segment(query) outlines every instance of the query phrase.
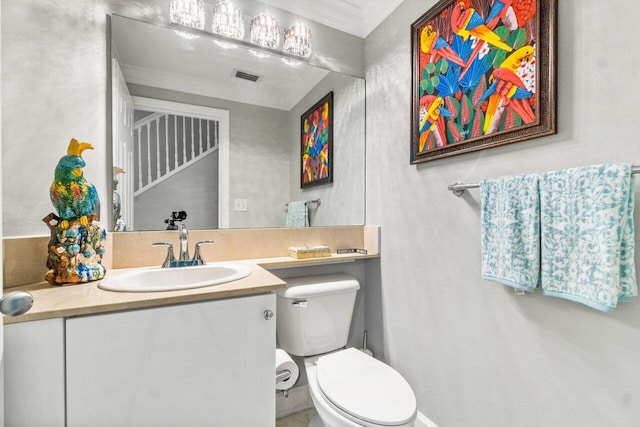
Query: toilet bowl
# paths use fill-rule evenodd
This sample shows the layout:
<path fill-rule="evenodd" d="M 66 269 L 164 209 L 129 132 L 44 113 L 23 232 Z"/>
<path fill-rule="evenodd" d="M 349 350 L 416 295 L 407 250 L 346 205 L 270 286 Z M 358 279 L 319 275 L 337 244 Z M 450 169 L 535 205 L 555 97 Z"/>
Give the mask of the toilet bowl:
<path fill-rule="evenodd" d="M 291 354 L 304 357 L 304 365 L 309 385 L 309 391 L 320 420 L 315 419 L 310 422 L 309 427 L 413 427 L 417 414 L 415 395 L 406 380 L 390 366 L 354 348 L 344 348 L 347 341 L 355 299 L 359 284 L 354 277 L 344 274 L 303 277 L 287 279 L 287 289 L 277 291 L 278 299 L 277 334 L 280 347 Z"/>
<path fill-rule="evenodd" d="M 327 427 L 380 427 L 384 426 L 407 427 L 413 426 L 417 412 L 415 395 L 406 380 L 388 365 L 354 348 L 349 348 L 325 356 L 305 358 L 305 368 L 309 384 L 309 390 L 316 410 Z"/>

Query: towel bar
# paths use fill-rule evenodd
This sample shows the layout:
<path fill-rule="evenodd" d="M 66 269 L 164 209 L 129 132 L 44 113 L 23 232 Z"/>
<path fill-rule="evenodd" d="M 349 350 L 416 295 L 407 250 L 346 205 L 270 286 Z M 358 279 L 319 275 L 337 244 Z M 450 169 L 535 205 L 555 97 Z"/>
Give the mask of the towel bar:
<path fill-rule="evenodd" d="M 448 190 L 453 192 L 454 195 L 459 196 L 463 194 L 465 190 L 475 188 L 479 188 L 479 183 L 466 184 L 457 182 L 452 184 L 448 185 Z M 632 166 L 631 173 L 634 174 L 640 173 L 640 166 Z"/>
<path fill-rule="evenodd" d="M 315 200 L 311 200 L 305 201 L 305 205 L 311 204 L 312 203 L 316 203 L 319 207 L 321 204 L 321 200 L 319 199 L 313 199 Z M 290 203 L 286 203 L 285 206 L 288 206 L 289 204 Z"/>

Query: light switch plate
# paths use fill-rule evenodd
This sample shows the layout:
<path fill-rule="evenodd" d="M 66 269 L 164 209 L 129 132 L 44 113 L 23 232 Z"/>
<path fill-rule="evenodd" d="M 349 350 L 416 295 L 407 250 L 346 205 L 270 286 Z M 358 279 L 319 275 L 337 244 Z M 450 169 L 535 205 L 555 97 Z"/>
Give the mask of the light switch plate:
<path fill-rule="evenodd" d="M 234 199 L 234 211 L 239 212 L 244 212 L 248 211 L 248 200 L 246 199 Z"/>

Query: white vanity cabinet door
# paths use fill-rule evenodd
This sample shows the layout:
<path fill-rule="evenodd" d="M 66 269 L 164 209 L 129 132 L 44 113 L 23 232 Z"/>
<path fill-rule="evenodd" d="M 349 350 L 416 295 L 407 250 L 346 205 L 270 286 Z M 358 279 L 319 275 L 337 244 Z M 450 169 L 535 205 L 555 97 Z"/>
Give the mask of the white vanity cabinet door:
<path fill-rule="evenodd" d="M 4 399 L 5 419 L 3 425 L 13 427 L 65 427 L 64 328 L 64 319 L 51 319 L 4 325 Z"/>
<path fill-rule="evenodd" d="M 67 427 L 118 426 L 177 426 L 266 427 L 275 425 L 275 319 L 265 320 L 265 310 L 275 311 L 276 303 L 274 294 L 261 295 L 67 319 L 66 326 L 67 365 Z"/>

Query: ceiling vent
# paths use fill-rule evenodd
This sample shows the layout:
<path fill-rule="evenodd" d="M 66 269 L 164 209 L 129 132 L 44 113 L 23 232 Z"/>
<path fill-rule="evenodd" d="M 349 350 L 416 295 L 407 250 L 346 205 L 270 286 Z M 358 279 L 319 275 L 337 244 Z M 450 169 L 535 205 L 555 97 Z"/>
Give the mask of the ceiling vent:
<path fill-rule="evenodd" d="M 253 82 L 259 82 L 262 78 L 262 76 L 245 71 L 234 69 L 233 72 L 233 76 L 237 78 L 247 80 Z"/>

